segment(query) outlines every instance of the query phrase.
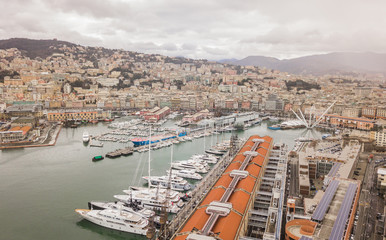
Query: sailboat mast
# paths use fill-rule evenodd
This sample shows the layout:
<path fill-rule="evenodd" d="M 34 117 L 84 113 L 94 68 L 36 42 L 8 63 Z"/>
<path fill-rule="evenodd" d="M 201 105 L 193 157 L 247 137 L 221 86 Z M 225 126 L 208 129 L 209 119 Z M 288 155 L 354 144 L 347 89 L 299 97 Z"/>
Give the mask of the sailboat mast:
<path fill-rule="evenodd" d="M 173 148 L 174 144 L 172 144 L 171 147 L 171 154 L 170 165 L 169 176 L 168 185 L 167 189 L 166 194 L 169 194 L 168 189 L 171 188 L 171 183 L 172 173 L 172 169 L 173 153 Z"/>
<path fill-rule="evenodd" d="M 206 140 L 206 123 L 205 121 L 204 134 L 204 150 L 205 152 Z"/>
<path fill-rule="evenodd" d="M 171 156 L 170 163 L 172 167 L 173 155 L 173 148 L 174 144 L 172 142 L 171 149 Z"/>
<path fill-rule="evenodd" d="M 213 124 L 211 138 L 211 144 L 209 145 L 213 146 L 213 141 L 214 135 L 213 137 L 214 133 L 215 130 L 214 129 L 214 124 Z"/>
<path fill-rule="evenodd" d="M 152 137 L 151 130 L 151 126 L 150 124 L 149 139 L 149 144 L 148 159 L 148 187 L 150 190 L 151 180 L 150 182 L 151 172 L 150 164 L 151 158 L 151 135 Z"/>
<path fill-rule="evenodd" d="M 170 180 L 172 173 L 172 168 L 173 154 L 173 149 L 174 145 L 172 142 L 171 149 L 171 153 L 170 166 L 169 179 L 169 183 L 167 184 L 170 184 L 171 178 Z"/>

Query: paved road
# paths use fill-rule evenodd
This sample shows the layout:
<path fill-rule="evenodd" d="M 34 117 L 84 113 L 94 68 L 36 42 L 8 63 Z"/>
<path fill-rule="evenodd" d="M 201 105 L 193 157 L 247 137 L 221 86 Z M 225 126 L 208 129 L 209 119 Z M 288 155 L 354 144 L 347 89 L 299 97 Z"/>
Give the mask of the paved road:
<path fill-rule="evenodd" d="M 365 235 L 369 234 L 366 231 L 368 227 L 366 224 L 368 220 L 370 203 L 369 198 L 369 187 L 371 186 L 372 178 L 372 174 L 374 165 L 373 161 L 367 165 L 367 166 L 362 185 L 362 190 L 360 195 L 359 204 L 359 217 L 355 233 L 355 240 L 360 240 L 369 238 Z"/>
<path fill-rule="evenodd" d="M 290 165 L 291 166 L 290 170 L 291 172 L 289 175 L 290 182 L 289 187 L 289 195 L 292 196 L 298 196 L 299 194 L 299 184 L 298 165 L 298 160 L 292 157 Z"/>
<path fill-rule="evenodd" d="M 375 161 L 373 161 L 367 165 L 366 171 L 363 182 L 362 186 L 362 190 L 359 201 L 359 217 L 355 233 L 355 240 L 369 240 L 367 239 L 375 240 L 382 239 L 381 235 L 377 234 L 377 230 L 376 226 L 380 224 L 376 218 L 378 212 L 383 212 L 384 202 L 382 196 L 378 196 L 378 191 L 376 188 L 376 170 Z"/>

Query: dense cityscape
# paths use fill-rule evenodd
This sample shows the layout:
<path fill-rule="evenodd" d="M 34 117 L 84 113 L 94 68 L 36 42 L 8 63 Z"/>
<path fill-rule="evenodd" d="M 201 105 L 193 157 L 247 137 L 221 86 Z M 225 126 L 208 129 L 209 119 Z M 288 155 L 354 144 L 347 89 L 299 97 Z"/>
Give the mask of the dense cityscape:
<path fill-rule="evenodd" d="M 30 53 L 13 48 L 0 50 L 1 64 L 0 92 L 2 100 L 0 118 L 7 121 L 16 116 L 12 112 L 19 105 L 30 103 L 39 104 L 46 117 L 50 114 L 67 118 L 73 113 L 84 116 L 78 120 L 90 120 L 106 118 L 106 113 L 96 113 L 97 109 L 105 111 L 133 111 L 158 107 L 167 107 L 174 111 L 185 111 L 193 114 L 205 109 L 220 115 L 236 111 L 253 111 L 264 112 L 283 117 L 294 117 L 291 109 L 296 112 L 300 109 L 306 114 L 310 113 L 311 107 L 320 112 L 336 101 L 329 113 L 334 116 L 324 120 L 329 124 L 344 126 L 355 129 L 376 131 L 368 135 L 375 141 L 377 146 L 385 146 L 383 131 L 386 117 L 384 80 L 381 75 L 371 76 L 364 74 L 355 74 L 344 76 L 309 76 L 297 75 L 251 66 L 237 66 L 202 60 L 176 58 L 117 50 L 81 46 L 52 40 L 50 46 Z M 96 112 L 90 117 L 82 112 Z M 18 125 L 17 121 L 24 121 L 19 118 L 13 125 Z M 51 117 L 49 121 L 60 120 Z M 28 55 L 36 57 L 31 59 Z M 24 40 L 27 45 L 29 40 Z M 7 138 L 2 133 L 2 138 Z M 41 56 L 36 55 L 40 51 Z"/>
<path fill-rule="evenodd" d="M 354 73 L 335 75 L 297 75 L 256 66 L 243 66 L 204 60 L 199 60 L 93 47 L 86 47 L 54 39 L 41 41 L 49 45 L 32 48 L 5 48 L 0 50 L 0 117 L 1 121 L 0 146 L 6 159 L 7 151 L 32 147 L 55 148 L 62 132 L 78 128 L 84 129 L 82 138 L 85 147 L 105 148 L 104 143 L 119 143 L 119 149 L 110 148 L 106 154 L 92 156 L 92 162 L 98 162 L 104 158 L 130 158 L 149 154 L 149 176 L 142 174 L 149 187 L 133 186 L 123 192 L 128 195 L 114 195 L 116 202 L 99 202 L 91 201 L 87 204 L 91 210 L 77 209 L 77 213 L 97 225 L 158 239 L 381 239 L 384 235 L 385 195 L 386 104 L 385 83 L 383 74 Z M 172 162 L 169 175 L 159 177 L 151 176 L 150 165 L 150 153 L 174 145 L 189 145 L 203 137 L 213 142 L 217 134 L 230 136 L 229 140 L 211 146 L 204 155 L 193 155 L 189 161 Z M 296 139 L 282 143 L 271 136 L 259 135 L 264 125 L 271 133 L 304 130 Z M 145 165 L 146 160 L 139 160 L 133 179 L 140 177 L 138 170 Z M 32 45 L 29 39 L 10 39 L 28 46 Z M 102 129 L 106 131 L 99 134 L 88 134 L 87 129 Z M 158 196 L 148 203 L 140 194 Z M 243 132 L 254 131 L 243 139 L 236 136 Z M 315 131 L 320 132 L 322 138 L 315 136 Z M 182 178 L 195 179 L 188 182 Z"/>
<path fill-rule="evenodd" d="M 10 1 L 0 0 L 2 8 L 0 22 L 0 240 L 84 239 L 107 240 L 386 240 L 386 34 L 385 1 L 377 0 L 365 3 L 357 0 L 323 1 L 294 0 L 264 1 L 197 0 L 193 1 L 155 0 L 66 0 Z"/>

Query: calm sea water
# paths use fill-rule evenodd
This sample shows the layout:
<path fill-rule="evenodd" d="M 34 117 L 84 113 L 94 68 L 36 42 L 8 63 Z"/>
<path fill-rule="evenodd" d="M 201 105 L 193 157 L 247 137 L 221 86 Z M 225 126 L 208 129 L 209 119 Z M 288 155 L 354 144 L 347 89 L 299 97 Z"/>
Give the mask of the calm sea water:
<path fill-rule="evenodd" d="M 105 142 L 103 148 L 93 148 L 82 144 L 82 135 L 85 130 L 94 135 L 109 131 L 105 122 L 97 125 L 82 126 L 76 129 L 63 128 L 59 136 L 56 146 L 52 147 L 34 148 L 7 150 L 0 151 L 0 239 L 95 239 L 145 239 L 143 237 L 104 228 L 84 220 L 73 211 L 77 208 L 87 208 L 87 202 L 91 200 L 114 200 L 112 196 L 116 194 L 120 194 L 131 185 L 141 186 L 145 183 L 140 177 L 147 174 L 147 166 L 148 153 L 135 153 L 131 156 L 112 159 L 107 158 L 98 162 L 92 162 L 91 158 L 96 155 L 103 155 L 110 151 L 126 146 L 129 144 Z M 174 160 L 184 160 L 197 153 L 203 153 L 204 149 L 218 141 L 229 140 L 231 133 L 227 133 L 199 139 L 179 144 L 174 146 Z M 239 137 L 248 137 L 253 134 L 266 135 L 273 137 L 275 142 L 284 142 L 293 147 L 293 140 L 301 135 L 305 131 L 301 129 L 280 131 L 268 130 L 266 122 L 245 131 L 238 132 Z M 163 175 L 169 166 L 171 151 L 169 147 L 152 151 L 152 175 Z M 319 132 L 314 133 L 320 137 Z"/>

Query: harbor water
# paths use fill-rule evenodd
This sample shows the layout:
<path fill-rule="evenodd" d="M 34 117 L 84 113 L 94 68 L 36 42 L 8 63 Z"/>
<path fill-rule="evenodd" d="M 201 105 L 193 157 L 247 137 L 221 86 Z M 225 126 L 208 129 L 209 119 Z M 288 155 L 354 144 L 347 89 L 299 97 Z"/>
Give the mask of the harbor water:
<path fill-rule="evenodd" d="M 130 143 L 104 142 L 103 148 L 91 147 L 82 143 L 82 135 L 85 130 L 92 135 L 96 135 L 109 131 L 106 123 L 99 123 L 95 125 L 88 125 L 75 128 L 63 128 L 55 146 L 33 148 L 4 150 L 0 151 L 0 239 L 11 239 L 15 240 L 24 239 L 94 239 L 145 239 L 145 237 L 107 229 L 84 220 L 73 210 L 77 208 L 87 208 L 87 202 L 93 200 L 112 201 L 115 194 L 123 194 L 122 191 L 132 185 L 143 186 L 145 182 L 141 178 L 148 173 L 148 153 L 135 153 L 129 156 L 112 159 L 107 158 L 98 162 L 91 162 L 92 157 L 105 154 L 119 148 L 127 147 Z M 187 160 L 191 155 L 202 153 L 213 144 L 230 139 L 231 133 L 226 133 L 203 138 L 195 139 L 191 142 L 185 142 L 174 145 L 174 160 Z M 294 144 L 294 139 L 298 137 L 305 131 L 304 129 L 282 130 L 274 131 L 267 128 L 267 122 L 263 123 L 244 131 L 236 132 L 239 137 L 248 137 L 253 134 L 272 136 L 275 142 L 287 143 L 291 148 Z M 151 175 L 164 175 L 170 164 L 171 147 L 151 151 Z M 319 132 L 314 133 L 320 137 Z"/>

